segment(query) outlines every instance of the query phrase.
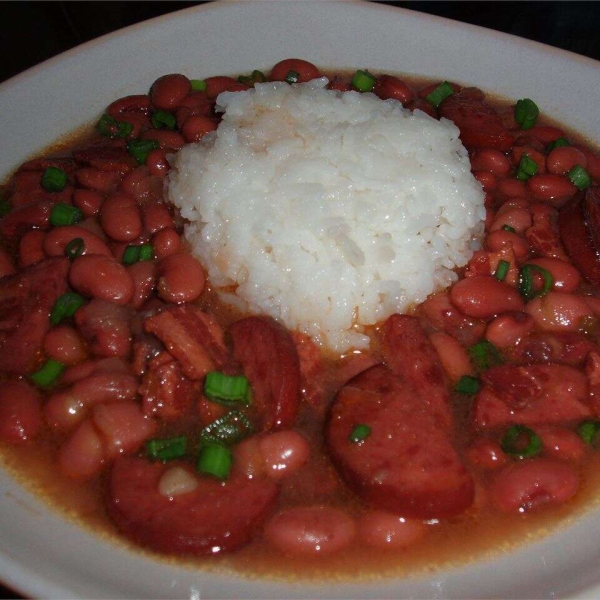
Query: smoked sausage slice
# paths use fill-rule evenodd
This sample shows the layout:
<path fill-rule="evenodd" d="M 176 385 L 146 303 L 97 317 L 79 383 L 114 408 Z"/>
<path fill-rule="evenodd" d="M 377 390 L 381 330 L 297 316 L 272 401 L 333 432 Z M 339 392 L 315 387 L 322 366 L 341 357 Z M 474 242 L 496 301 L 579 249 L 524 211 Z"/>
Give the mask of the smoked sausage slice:
<path fill-rule="evenodd" d="M 405 516 L 423 519 L 454 516 L 470 507 L 474 498 L 474 483 L 457 454 L 445 428 L 438 423 L 428 407 L 412 389 L 384 365 L 377 365 L 357 376 L 341 389 L 334 401 L 326 428 L 326 443 L 333 461 L 344 479 L 361 498 L 370 504 Z M 354 442 L 350 439 L 352 431 L 359 423 L 370 427 L 370 434 L 361 442 Z"/>
<path fill-rule="evenodd" d="M 255 530 L 269 514 L 278 493 L 278 484 L 268 480 L 248 479 L 236 472 L 224 483 L 216 479 L 201 477 L 196 478 L 198 484 L 194 491 L 171 497 L 159 493 L 159 482 L 167 470 L 179 465 L 185 467 L 182 463 L 154 463 L 142 458 L 122 457 L 114 462 L 108 484 L 107 506 L 109 515 L 124 534 L 136 542 L 161 552 L 202 555 L 234 550 L 248 541 Z"/>

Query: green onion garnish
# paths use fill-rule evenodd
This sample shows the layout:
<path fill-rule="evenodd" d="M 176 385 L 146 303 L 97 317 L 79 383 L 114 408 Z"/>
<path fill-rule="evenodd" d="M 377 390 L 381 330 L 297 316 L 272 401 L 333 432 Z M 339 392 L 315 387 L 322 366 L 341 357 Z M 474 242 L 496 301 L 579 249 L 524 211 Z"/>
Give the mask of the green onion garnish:
<path fill-rule="evenodd" d="M 427 102 L 435 108 L 438 108 L 442 101 L 455 93 L 450 83 L 445 81 L 438 86 L 430 93 L 426 97 Z"/>
<path fill-rule="evenodd" d="M 364 424 L 357 424 L 353 429 L 349 437 L 350 442 L 354 443 L 358 443 L 362 442 L 371 435 L 371 429 L 368 425 Z"/>
<path fill-rule="evenodd" d="M 591 185 L 591 179 L 589 175 L 585 169 L 580 165 L 575 165 L 568 173 L 568 177 L 573 184 L 580 190 L 588 189 Z"/>
<path fill-rule="evenodd" d="M 77 237 L 68 242 L 65 246 L 64 251 L 65 255 L 70 259 L 73 260 L 82 254 L 85 248 L 85 243 L 83 238 Z"/>
<path fill-rule="evenodd" d="M 193 79 L 189 81 L 191 85 L 191 90 L 196 91 L 206 91 L 207 87 L 206 81 L 197 79 Z"/>
<path fill-rule="evenodd" d="M 285 82 L 289 84 L 297 83 L 300 77 L 299 73 L 293 70 L 289 70 L 285 77 Z"/>
<path fill-rule="evenodd" d="M 60 192 L 66 187 L 68 179 L 66 174 L 63 170 L 56 167 L 47 167 L 42 176 L 41 183 L 42 187 L 47 191 L 52 192 Z"/>
<path fill-rule="evenodd" d="M 187 449 L 187 438 L 184 436 L 177 436 L 175 437 L 158 439 L 158 437 L 147 441 L 145 446 L 147 455 L 150 459 L 165 461 L 171 460 L 185 456 Z"/>
<path fill-rule="evenodd" d="M 233 456 L 230 449 L 219 444 L 208 444 L 201 448 L 196 468 L 198 472 L 205 474 L 211 475 L 225 481 L 229 475 L 233 461 Z"/>
<path fill-rule="evenodd" d="M 58 380 L 65 368 L 64 365 L 59 362 L 49 358 L 44 365 L 37 371 L 30 375 L 30 379 L 38 386 L 44 388 L 49 387 L 55 383 Z"/>
<path fill-rule="evenodd" d="M 12 209 L 12 204 L 7 200 L 3 198 L 3 199 L 0 200 L 0 218 L 1 218 L 8 214 Z"/>
<path fill-rule="evenodd" d="M 475 394 L 479 391 L 480 387 L 480 382 L 478 378 L 471 376 L 462 376 L 459 380 L 455 386 L 455 391 L 459 393 L 466 394 Z"/>
<path fill-rule="evenodd" d="M 536 297 L 541 297 L 547 294 L 550 290 L 554 282 L 552 274 L 546 269 L 534 264 L 524 264 L 520 271 L 519 291 L 526 300 L 530 300 Z M 536 290 L 534 286 L 534 273 L 540 274 L 543 279 L 543 285 L 540 290 Z"/>
<path fill-rule="evenodd" d="M 496 271 L 495 276 L 499 281 L 504 281 L 508 272 L 510 267 L 510 263 L 505 260 L 500 260 L 497 267 Z"/>
<path fill-rule="evenodd" d="M 538 164 L 526 154 L 523 154 L 517 168 L 516 174 L 516 178 L 522 181 L 526 181 L 532 176 L 536 174 L 538 170 Z"/>
<path fill-rule="evenodd" d="M 468 348 L 469 355 L 476 368 L 480 371 L 484 371 L 496 365 L 502 364 L 503 360 L 501 353 L 492 343 L 486 340 L 482 340 Z"/>
<path fill-rule="evenodd" d="M 253 86 L 256 83 L 261 83 L 266 81 L 266 77 L 262 72 L 258 70 L 254 70 L 250 76 L 246 76 L 242 75 L 238 77 L 238 81 L 249 86 Z"/>
<path fill-rule="evenodd" d="M 142 165 L 146 163 L 147 157 L 151 151 L 159 148 L 158 140 L 149 139 L 145 140 L 130 140 L 127 145 L 128 152 L 137 160 L 138 164 Z"/>
<path fill-rule="evenodd" d="M 587 444 L 592 445 L 594 442 L 597 435 L 600 430 L 600 421 L 594 421 L 588 420 L 581 423 L 578 427 L 577 432 L 581 439 Z"/>
<path fill-rule="evenodd" d="M 131 265 L 139 261 L 152 260 L 154 257 L 154 249 L 152 244 L 143 244 L 141 245 L 128 245 L 123 252 L 122 263 L 126 265 Z"/>
<path fill-rule="evenodd" d="M 85 299 L 80 295 L 74 292 L 67 292 L 58 298 L 53 307 L 50 314 L 50 321 L 52 325 L 57 325 L 65 318 L 72 317 L 79 308 L 85 303 Z"/>
<path fill-rule="evenodd" d="M 506 224 L 504 225 L 503 225 L 501 229 L 512 233 L 516 233 L 516 230 L 511 226 Z"/>
<path fill-rule="evenodd" d="M 82 211 L 76 207 L 62 203 L 56 203 L 52 209 L 50 216 L 50 223 L 54 226 L 59 226 L 72 225 L 77 223 L 83 219 L 84 215 Z"/>
<path fill-rule="evenodd" d="M 133 124 L 123 121 L 121 122 L 116 120 L 108 114 L 104 114 L 97 124 L 97 128 L 100 134 L 106 137 L 113 138 L 127 138 L 133 131 Z"/>
<path fill-rule="evenodd" d="M 214 421 L 202 429 L 199 436 L 201 444 L 223 444 L 227 445 L 237 443 L 254 432 L 251 423 L 244 413 L 238 410 L 231 410 L 224 416 Z"/>
<path fill-rule="evenodd" d="M 515 425 L 508 429 L 503 438 L 501 444 L 503 451 L 510 455 L 525 458 L 536 456 L 542 451 L 542 442 L 539 436 L 530 428 L 520 425 Z"/>
<path fill-rule="evenodd" d="M 357 70 L 353 76 L 351 82 L 353 87 L 360 92 L 370 92 L 374 87 L 377 79 L 366 70 Z"/>
<path fill-rule="evenodd" d="M 219 372 L 209 372 L 206 376 L 204 388 L 204 393 L 210 400 L 227 405 L 242 403 L 246 406 L 250 405 L 251 398 L 249 380 L 244 376 L 228 376 Z"/>
<path fill-rule="evenodd" d="M 549 153 L 554 149 L 560 147 L 564 147 L 569 146 L 571 145 L 569 141 L 564 137 L 560 137 L 553 141 L 548 144 L 546 148 L 546 152 Z"/>
<path fill-rule="evenodd" d="M 153 113 L 151 119 L 152 126 L 156 129 L 163 129 L 174 130 L 177 122 L 175 116 L 170 112 L 163 110 L 158 110 Z"/>
<path fill-rule="evenodd" d="M 154 248 L 152 244 L 143 244 L 139 246 L 139 261 L 153 260 L 154 256 Z"/>
<path fill-rule="evenodd" d="M 539 115 L 539 109 L 535 103 L 530 99 L 526 98 L 527 99 L 522 99 L 517 102 L 514 111 L 514 115 L 515 121 L 521 129 L 526 130 L 533 127 Z"/>

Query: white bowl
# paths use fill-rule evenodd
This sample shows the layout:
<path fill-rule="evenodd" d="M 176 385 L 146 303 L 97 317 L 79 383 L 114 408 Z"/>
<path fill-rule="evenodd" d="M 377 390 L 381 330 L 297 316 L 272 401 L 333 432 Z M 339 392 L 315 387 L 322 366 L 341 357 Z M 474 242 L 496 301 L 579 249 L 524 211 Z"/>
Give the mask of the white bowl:
<path fill-rule="evenodd" d="M 282 58 L 301 57 L 324 67 L 412 73 L 474 85 L 507 98 L 531 97 L 547 114 L 600 141 L 600 122 L 594 97 L 600 82 L 599 62 L 511 36 L 397 8 L 358 2 L 242 2 L 206 4 L 143 23 L 84 45 L 35 67 L 0 86 L 0 112 L 3 122 L 0 173 L 4 179 L 17 165 L 66 133 L 97 118 L 110 101 L 126 94 L 143 93 L 159 75 L 180 71 L 194 78 L 267 69 Z M 71 598 L 283 598 L 356 598 L 389 597 L 479 598 L 600 597 L 600 545 L 597 541 L 600 513 L 594 511 L 539 542 L 500 557 L 423 577 L 373 583 L 289 584 L 239 578 L 154 562 L 98 539 L 48 509 L 7 475 L 0 472 L 0 579 L 29 596 Z"/>

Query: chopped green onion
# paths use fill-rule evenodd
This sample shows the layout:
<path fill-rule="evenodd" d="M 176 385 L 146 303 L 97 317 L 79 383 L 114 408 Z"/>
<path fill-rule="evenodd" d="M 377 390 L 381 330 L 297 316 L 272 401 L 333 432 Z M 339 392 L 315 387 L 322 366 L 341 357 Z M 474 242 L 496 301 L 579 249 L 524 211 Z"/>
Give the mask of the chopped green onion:
<path fill-rule="evenodd" d="M 49 358 L 44 365 L 37 371 L 30 375 L 30 379 L 38 386 L 44 388 L 49 387 L 55 383 L 59 378 L 64 370 L 64 365 L 59 362 Z"/>
<path fill-rule="evenodd" d="M 174 114 L 170 112 L 163 110 L 158 110 L 153 113 L 151 119 L 152 126 L 156 129 L 163 129 L 174 130 L 177 122 Z"/>
<path fill-rule="evenodd" d="M 219 372 L 209 372 L 206 376 L 204 390 L 205 395 L 212 401 L 228 405 L 241 403 L 248 406 L 251 400 L 249 380 L 244 376 L 228 376 Z"/>
<path fill-rule="evenodd" d="M 127 138 L 133 131 L 133 126 L 131 123 L 124 121 L 118 121 L 109 115 L 105 113 L 100 119 L 97 125 L 97 128 L 100 134 L 106 137 L 113 138 Z"/>
<path fill-rule="evenodd" d="M 238 410 L 231 410 L 224 416 L 214 421 L 202 429 L 200 433 L 200 442 L 206 444 L 225 444 L 227 445 L 236 443 L 248 436 L 253 432 L 252 426 L 245 414 Z"/>
<path fill-rule="evenodd" d="M 260 70 L 253 70 L 252 74 L 251 75 L 252 80 L 257 83 L 261 83 L 266 81 L 266 77 L 265 76 Z"/>
<path fill-rule="evenodd" d="M 153 260 L 154 256 L 154 248 L 152 244 L 142 244 L 139 248 L 139 261 Z"/>
<path fill-rule="evenodd" d="M 570 180 L 579 190 L 583 190 L 589 188 L 591 185 L 591 180 L 589 175 L 585 169 L 580 165 L 576 165 L 568 172 L 568 176 Z"/>
<path fill-rule="evenodd" d="M 550 290 L 554 282 L 552 274 L 546 269 L 534 264 L 524 264 L 520 271 L 519 291 L 526 300 L 530 300 L 536 297 L 541 297 L 546 295 Z M 536 290 L 534 286 L 534 273 L 540 274 L 543 279 L 543 285 L 540 290 Z"/>
<path fill-rule="evenodd" d="M 154 247 L 150 244 L 142 244 L 140 245 L 128 245 L 123 252 L 122 263 L 126 265 L 131 265 L 139 261 L 152 260 L 154 257 Z"/>
<path fill-rule="evenodd" d="M 184 436 L 178 436 L 174 437 L 158 439 L 156 438 L 146 441 L 146 453 L 149 458 L 157 460 L 166 461 L 171 460 L 185 456 L 187 448 L 187 438 Z"/>
<path fill-rule="evenodd" d="M 427 102 L 435 108 L 438 108 L 442 101 L 448 97 L 454 94 L 454 90 L 449 82 L 445 81 L 438 86 L 430 93 L 426 97 Z"/>
<path fill-rule="evenodd" d="M 5 216 L 12 210 L 12 206 L 10 202 L 4 198 L 0 200 L 0 218 L 1 218 Z"/>
<path fill-rule="evenodd" d="M 191 80 L 190 81 L 191 85 L 191 89 L 194 91 L 206 91 L 207 87 L 206 81 L 197 79 L 193 79 Z"/>
<path fill-rule="evenodd" d="M 73 260 L 82 254 L 85 248 L 85 243 L 83 238 L 77 237 L 68 242 L 65 246 L 64 251 L 65 255 L 70 259 Z"/>
<path fill-rule="evenodd" d="M 238 81 L 249 86 L 253 86 L 256 83 L 262 83 L 266 81 L 266 77 L 262 72 L 258 70 L 254 70 L 250 76 L 246 76 L 242 75 L 238 77 Z M 296 72 L 291 71 L 292 74 Z M 293 83 L 292 81 L 287 83 Z"/>
<path fill-rule="evenodd" d="M 564 137 L 560 137 L 553 141 L 548 144 L 546 148 L 546 152 L 549 153 L 554 149 L 560 147 L 564 147 L 569 146 L 571 145 L 569 141 Z"/>
<path fill-rule="evenodd" d="M 506 224 L 504 225 L 503 225 L 501 229 L 512 233 L 516 233 L 516 230 L 511 226 Z"/>
<path fill-rule="evenodd" d="M 129 152 L 136 160 L 140 165 L 145 164 L 148 155 L 151 151 L 159 148 L 158 140 L 148 139 L 146 140 L 130 140 L 127 145 L 127 148 Z"/>
<path fill-rule="evenodd" d="M 505 260 L 500 260 L 497 267 L 496 271 L 495 276 L 499 281 L 504 281 L 508 272 L 510 267 L 510 263 Z"/>
<path fill-rule="evenodd" d="M 530 99 L 526 98 L 527 99 L 522 99 L 517 102 L 514 111 L 514 115 L 515 121 L 521 129 L 526 130 L 533 127 L 539 115 L 539 109 L 535 103 Z"/>
<path fill-rule="evenodd" d="M 600 421 L 594 421 L 588 420 L 583 422 L 579 425 L 577 430 L 578 434 L 583 441 L 591 446 L 593 444 L 597 435 L 600 430 Z"/>
<path fill-rule="evenodd" d="M 501 353 L 492 343 L 486 340 L 484 340 L 469 347 L 468 351 L 469 355 L 475 366 L 479 371 L 483 371 L 497 365 L 502 364 L 503 360 Z"/>
<path fill-rule="evenodd" d="M 364 424 L 357 424 L 353 429 L 349 437 L 350 442 L 354 443 L 358 443 L 362 442 L 371 435 L 371 429 L 368 425 Z"/>
<path fill-rule="evenodd" d="M 289 84 L 297 83 L 300 77 L 299 73 L 293 70 L 289 70 L 285 77 L 285 82 Z"/>
<path fill-rule="evenodd" d="M 231 470 L 233 460 L 233 456 L 230 449 L 219 444 L 208 444 L 201 448 L 196 468 L 198 472 L 214 476 L 222 480 L 227 479 Z"/>
<path fill-rule="evenodd" d="M 467 394 L 475 394 L 479 391 L 480 387 L 480 382 L 478 378 L 471 376 L 462 376 L 457 383 L 455 387 L 455 391 L 460 393 Z"/>
<path fill-rule="evenodd" d="M 246 85 L 251 86 L 255 83 L 254 82 L 251 77 L 242 75 L 239 75 L 237 79 L 239 83 L 245 84 Z"/>
<path fill-rule="evenodd" d="M 542 442 L 539 436 L 530 428 L 520 425 L 515 425 L 508 429 L 503 438 L 501 444 L 503 451 L 510 455 L 522 458 L 528 458 L 538 455 L 542 449 Z"/>
<path fill-rule="evenodd" d="M 66 172 L 56 167 L 48 167 L 44 172 L 42 176 L 41 183 L 42 187 L 47 191 L 52 192 L 60 192 L 66 187 L 68 180 Z"/>
<path fill-rule="evenodd" d="M 363 93 L 372 91 L 374 87 L 376 82 L 376 78 L 366 70 L 357 70 L 353 76 L 351 83 L 354 88 Z"/>
<path fill-rule="evenodd" d="M 79 209 L 70 205 L 62 203 L 56 203 L 52 209 L 50 216 L 50 223 L 54 226 L 62 226 L 75 224 L 82 220 L 84 216 L 83 212 Z"/>
<path fill-rule="evenodd" d="M 57 325 L 65 318 L 72 317 L 79 308 L 85 303 L 85 299 L 80 295 L 74 292 L 67 292 L 58 298 L 53 307 L 50 314 L 50 321 L 52 325 Z"/>
<path fill-rule="evenodd" d="M 522 181 L 526 181 L 532 176 L 536 174 L 538 170 L 538 164 L 526 154 L 523 154 L 517 168 L 516 174 L 516 178 Z"/>

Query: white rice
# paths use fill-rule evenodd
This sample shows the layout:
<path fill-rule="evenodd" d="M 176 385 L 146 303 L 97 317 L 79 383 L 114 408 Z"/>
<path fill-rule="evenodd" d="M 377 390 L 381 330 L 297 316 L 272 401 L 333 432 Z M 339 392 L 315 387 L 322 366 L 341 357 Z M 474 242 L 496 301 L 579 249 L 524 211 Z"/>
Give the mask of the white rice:
<path fill-rule="evenodd" d="M 450 120 L 436 120 L 419 111 L 412 113 L 393 100 L 382 101 L 373 95 L 325 90 L 326 78 L 299 85 L 267 82 L 247 91 L 219 95 L 218 105 L 225 113 L 217 131 L 205 136 L 201 143 L 186 145 L 174 158 L 168 181 L 168 196 L 189 222 L 185 232 L 193 251 L 206 268 L 212 285 L 223 291 L 222 298 L 256 313 L 269 315 L 339 353 L 370 345 L 364 328 L 425 300 L 427 296 L 457 280 L 453 269 L 467 264 L 482 230 L 484 193 L 471 173 L 467 153 L 458 138 L 459 131 Z"/>

